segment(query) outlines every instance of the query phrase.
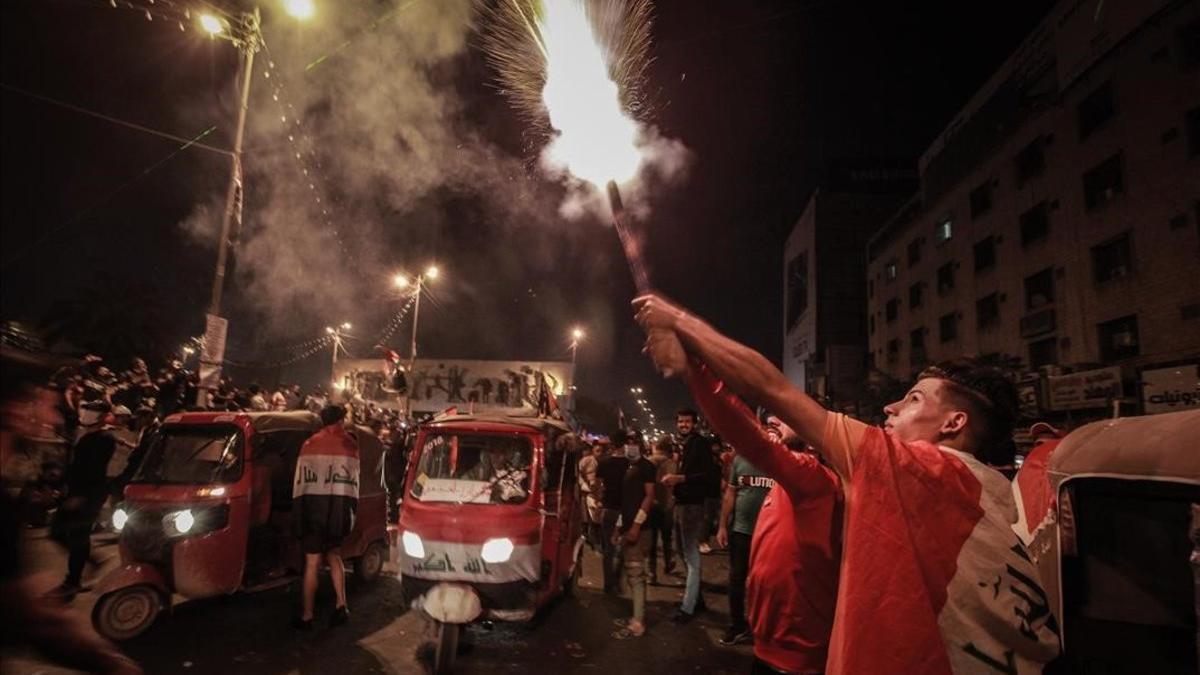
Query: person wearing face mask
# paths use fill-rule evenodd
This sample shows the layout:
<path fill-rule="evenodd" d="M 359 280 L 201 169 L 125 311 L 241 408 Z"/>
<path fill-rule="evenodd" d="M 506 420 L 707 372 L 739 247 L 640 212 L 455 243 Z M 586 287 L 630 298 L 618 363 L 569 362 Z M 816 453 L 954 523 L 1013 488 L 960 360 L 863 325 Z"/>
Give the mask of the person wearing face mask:
<path fill-rule="evenodd" d="M 632 604 L 632 616 L 627 620 L 621 619 L 616 622 L 619 628 L 613 635 L 617 640 L 643 636 L 645 632 L 644 615 L 647 584 L 645 562 L 651 531 L 645 524 L 654 503 L 656 472 L 654 465 L 643 456 L 641 437 L 631 432 L 624 442 L 624 457 L 626 468 L 621 478 L 619 515 L 613 536 L 613 545 L 618 548 L 624 578 L 629 588 Z"/>
<path fill-rule="evenodd" d="M 625 432 L 618 432 L 613 438 L 608 454 L 600 458 L 595 473 L 601 499 L 600 530 L 601 551 L 603 571 L 604 592 L 614 594 L 618 591 L 619 573 L 618 548 L 615 543 L 615 535 L 618 521 L 621 513 L 622 497 L 622 482 L 630 463 L 625 454 Z"/>

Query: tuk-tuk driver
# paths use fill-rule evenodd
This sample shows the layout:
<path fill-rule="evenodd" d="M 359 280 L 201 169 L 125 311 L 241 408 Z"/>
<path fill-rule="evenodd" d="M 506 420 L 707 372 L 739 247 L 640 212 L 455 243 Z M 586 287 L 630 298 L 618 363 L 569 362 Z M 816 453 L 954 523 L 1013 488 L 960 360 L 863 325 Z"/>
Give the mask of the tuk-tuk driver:
<path fill-rule="evenodd" d="M 487 445 L 479 465 L 487 474 L 486 479 L 494 485 L 494 500 L 505 502 L 523 501 L 528 494 L 524 484 L 528 474 L 524 468 L 515 465 L 517 452 L 513 447 L 506 445 Z"/>
<path fill-rule="evenodd" d="M 1017 516 L 1009 481 L 982 461 L 1009 440 L 1018 405 L 1015 389 L 999 370 L 964 359 L 925 369 L 902 399 L 887 406 L 882 429 L 827 410 L 790 381 L 761 354 L 721 334 L 706 322 L 653 293 L 635 299 L 636 318 L 648 333 L 646 349 L 663 375 L 693 378 L 708 368 L 733 392 L 773 411 L 821 454 L 840 477 L 846 496 L 846 513 L 843 540 L 841 575 L 826 670 L 831 675 L 880 672 L 973 673 L 989 670 L 1038 674 L 1059 652 L 1058 630 L 1035 566 L 1011 527 Z"/>

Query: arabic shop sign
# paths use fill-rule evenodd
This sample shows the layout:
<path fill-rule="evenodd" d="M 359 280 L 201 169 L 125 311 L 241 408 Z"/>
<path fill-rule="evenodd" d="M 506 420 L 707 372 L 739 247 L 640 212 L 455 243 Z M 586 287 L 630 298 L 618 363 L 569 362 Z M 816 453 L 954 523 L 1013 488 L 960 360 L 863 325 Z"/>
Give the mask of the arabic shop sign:
<path fill-rule="evenodd" d="M 1145 414 L 1153 414 L 1200 409 L 1200 365 L 1192 364 L 1183 366 L 1146 370 L 1142 372 L 1142 392 Z"/>
<path fill-rule="evenodd" d="M 1067 375 L 1047 378 L 1048 405 L 1049 410 L 1069 410 L 1102 408 L 1110 405 L 1112 400 L 1122 398 L 1123 393 L 1120 367 L 1111 367 L 1102 369 L 1083 371 Z"/>

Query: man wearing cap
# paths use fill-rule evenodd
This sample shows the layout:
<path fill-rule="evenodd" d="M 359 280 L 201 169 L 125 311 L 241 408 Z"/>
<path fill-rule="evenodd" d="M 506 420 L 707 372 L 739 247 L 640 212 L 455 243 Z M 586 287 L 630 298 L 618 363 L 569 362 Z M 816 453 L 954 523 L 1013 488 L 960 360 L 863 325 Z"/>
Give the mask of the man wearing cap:
<path fill-rule="evenodd" d="M 344 567 L 339 548 L 343 540 L 353 529 L 357 506 L 359 481 L 359 442 L 345 427 L 346 408 L 342 406 L 327 406 L 319 413 L 323 427 L 305 442 L 298 457 L 293 486 L 293 526 L 305 555 L 302 614 L 292 623 L 298 629 L 311 629 L 313 621 L 317 574 L 323 557 L 328 563 L 336 599 L 331 625 L 336 626 L 347 622 L 349 613 L 346 603 Z"/>
<path fill-rule="evenodd" d="M 948 362 L 925 370 L 902 399 L 885 407 L 887 421 L 881 429 L 829 411 L 794 385 L 761 354 L 724 336 L 702 320 L 655 294 L 636 298 L 637 319 L 648 332 L 647 350 L 663 374 L 692 376 L 693 369 L 708 368 L 734 392 L 775 412 L 800 438 L 812 444 L 839 476 L 846 496 L 843 559 L 826 673 L 1037 673 L 1059 653 L 1058 630 L 1036 567 L 1012 528 L 1017 516 L 1009 482 L 987 464 L 1003 463 L 1017 409 L 1016 389 L 998 370 L 969 361 Z"/>

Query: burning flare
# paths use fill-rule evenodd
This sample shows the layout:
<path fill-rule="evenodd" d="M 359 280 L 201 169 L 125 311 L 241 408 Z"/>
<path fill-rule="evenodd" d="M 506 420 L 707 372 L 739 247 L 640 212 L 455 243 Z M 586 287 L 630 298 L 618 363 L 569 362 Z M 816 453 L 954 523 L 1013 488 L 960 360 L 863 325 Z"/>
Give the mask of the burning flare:
<path fill-rule="evenodd" d="M 484 35 L 484 48 L 497 73 L 497 80 L 512 103 L 549 141 L 542 155 L 543 164 L 554 173 L 564 171 L 601 189 L 611 179 L 623 184 L 634 178 L 647 156 L 643 130 L 633 116 L 648 107 L 642 95 L 642 80 L 649 61 L 651 6 L 649 0 L 502 0 L 487 11 L 489 20 Z"/>
<path fill-rule="evenodd" d="M 546 77 L 543 96 L 551 127 L 558 133 L 543 153 L 543 160 L 599 187 L 612 180 L 622 184 L 636 175 L 643 158 L 638 151 L 639 130 L 637 124 L 622 110 L 618 86 L 609 76 L 606 60 L 582 3 L 575 0 L 559 0 L 546 3 L 538 25 L 546 55 Z"/>

